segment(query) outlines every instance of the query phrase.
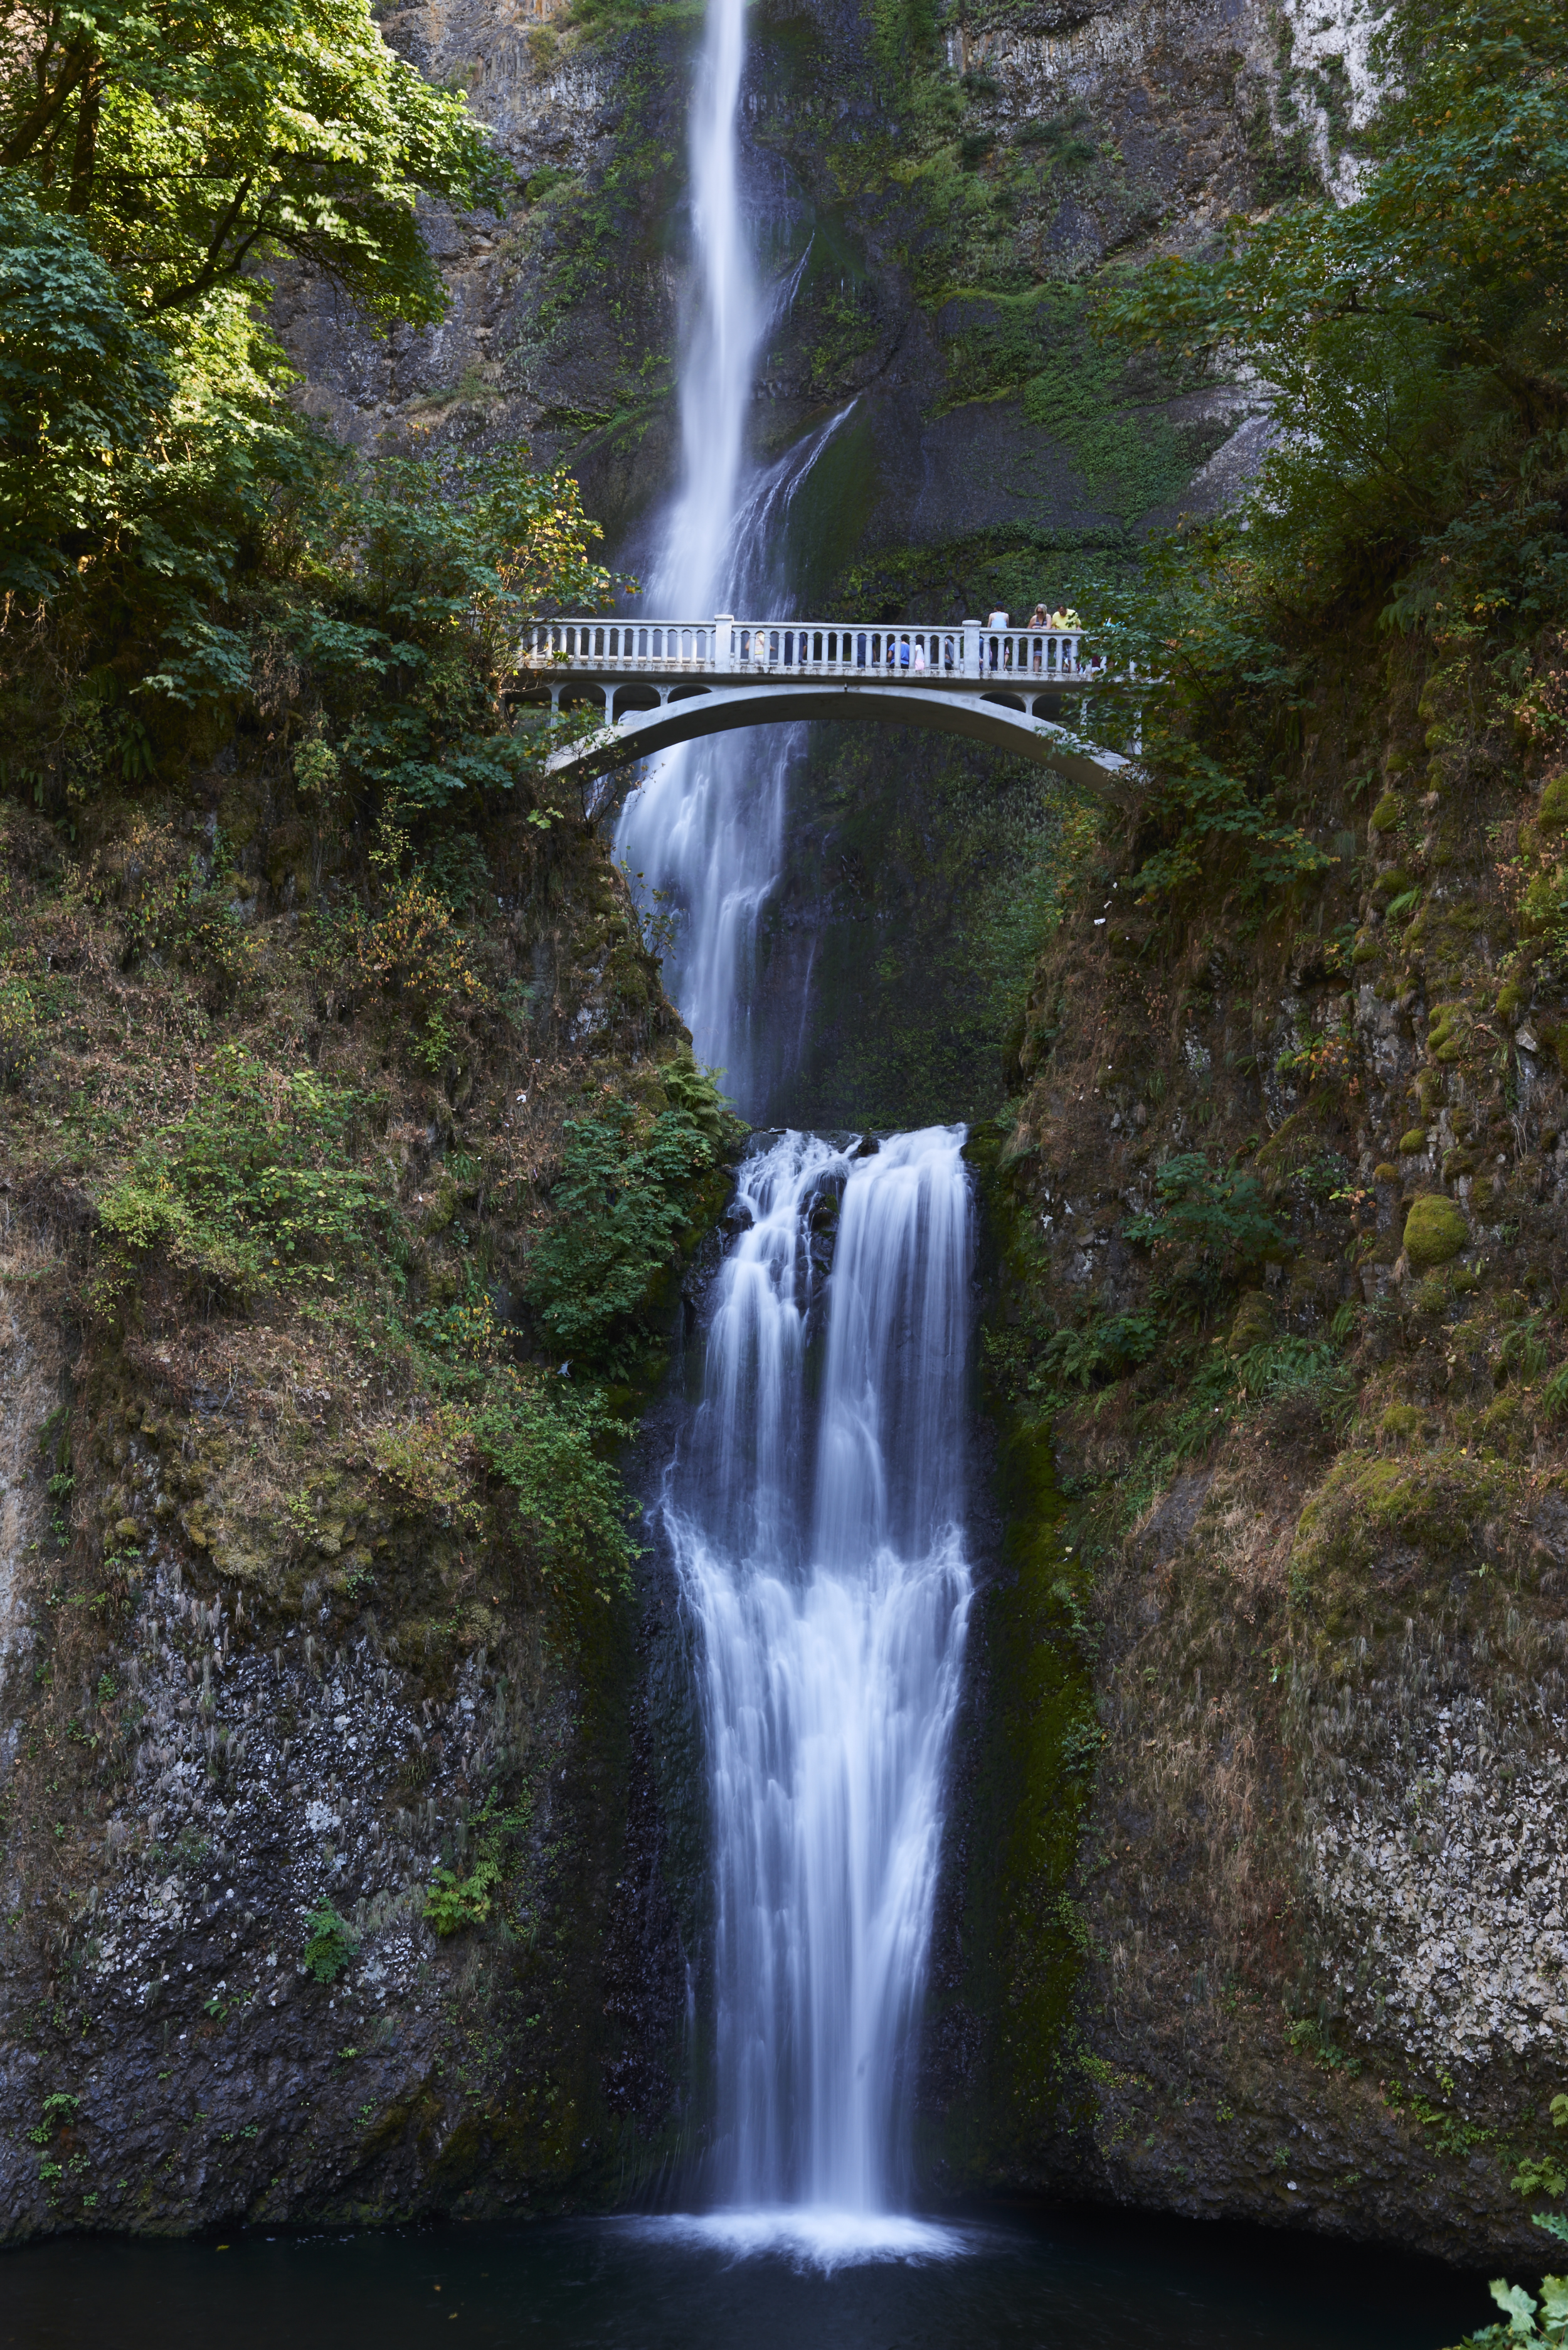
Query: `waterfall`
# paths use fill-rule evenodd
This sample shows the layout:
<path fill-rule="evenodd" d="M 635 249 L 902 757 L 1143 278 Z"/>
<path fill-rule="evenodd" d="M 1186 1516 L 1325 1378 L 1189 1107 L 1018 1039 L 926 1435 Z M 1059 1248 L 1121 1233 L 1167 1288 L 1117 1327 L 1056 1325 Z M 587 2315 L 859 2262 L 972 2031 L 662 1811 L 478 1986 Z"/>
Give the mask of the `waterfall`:
<path fill-rule="evenodd" d="M 961 1521 L 971 1237 L 962 1128 L 898 1135 L 863 1157 L 815 1137 L 789 1132 L 742 1165 L 737 1209 L 748 1223 L 723 1263 L 707 1341 L 704 1398 L 668 1482 L 662 1516 L 699 1639 L 714 1845 L 715 2115 L 704 2185 L 722 2208 L 792 2208 L 873 2220 L 907 2195 L 910 2059 L 927 1962 L 947 1761 L 971 1588 Z"/>
<path fill-rule="evenodd" d="M 734 1213 L 744 1227 L 721 1266 L 707 1337 L 703 1398 L 667 1471 L 660 1509 L 698 1657 L 713 1839 L 713 2107 L 701 2180 L 710 2227 L 769 2243 L 808 2226 L 812 2251 L 942 2250 L 941 2233 L 898 2216 L 908 2192 L 911 2074 L 936 1886 L 943 1788 L 971 1584 L 962 1538 L 962 1461 L 971 1237 L 962 1128 L 935 1128 L 857 1147 L 789 1132 L 743 1162 Z M 848 410 L 815 428 L 773 464 L 757 463 L 746 443 L 757 351 L 805 269 L 765 287 L 742 191 L 738 132 L 745 0 L 710 0 L 690 122 L 694 280 L 680 374 L 681 476 L 649 573 L 649 610 L 674 619 L 788 609 L 784 550 L 793 503 Z M 754 1109 L 765 1088 L 752 1019 L 752 954 L 781 862 L 786 768 L 800 729 L 690 745 L 657 764 L 623 811 L 616 846 L 639 889 L 674 895 L 681 922 L 665 972 L 702 1060 L 726 1068 L 731 1095 Z"/>
<path fill-rule="evenodd" d="M 646 609 L 662 618 L 711 619 L 717 610 L 784 612 L 790 596 L 781 555 L 792 502 L 847 410 L 812 432 L 774 464 L 758 467 L 746 447 L 757 354 L 764 335 L 791 301 L 805 260 L 770 288 L 757 265 L 756 224 L 742 198 L 737 117 L 744 57 L 744 0 L 710 0 L 689 126 L 695 281 L 679 379 L 682 475 L 650 566 Z M 654 890 L 674 899 L 680 930 L 667 959 L 667 981 L 691 1028 L 698 1058 L 727 1071 L 729 1093 L 745 1108 L 755 1107 L 762 1085 L 751 1029 L 752 962 L 759 920 L 775 885 L 781 861 L 786 774 L 802 730 L 784 727 L 751 742 L 731 737 L 683 746 L 663 756 L 628 799 L 617 829 L 616 849 L 645 902 Z"/>

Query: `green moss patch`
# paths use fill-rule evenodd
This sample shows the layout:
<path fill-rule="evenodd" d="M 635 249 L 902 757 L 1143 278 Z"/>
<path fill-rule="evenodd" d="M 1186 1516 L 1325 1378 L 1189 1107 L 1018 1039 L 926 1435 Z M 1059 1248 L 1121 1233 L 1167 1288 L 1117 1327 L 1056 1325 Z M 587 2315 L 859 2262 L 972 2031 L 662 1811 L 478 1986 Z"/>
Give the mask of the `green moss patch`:
<path fill-rule="evenodd" d="M 1449 1261 L 1464 1248 L 1469 1239 L 1469 1227 L 1463 1212 L 1455 1201 L 1441 1194 L 1423 1194 L 1412 1202 L 1407 1217 L 1403 1239 L 1404 1251 L 1413 1270 L 1423 1271 Z"/>
<path fill-rule="evenodd" d="M 1324 1602 L 1332 1609 L 1350 1590 L 1399 1589 L 1470 1547 L 1476 1525 L 1497 1506 L 1500 1493 L 1498 1472 L 1481 1462 L 1450 1451 L 1422 1459 L 1342 1456 L 1300 1516 L 1291 1565 L 1291 1593 L 1297 1603 Z M 1398 1419 L 1395 1426 L 1402 1434 L 1409 1424 Z"/>

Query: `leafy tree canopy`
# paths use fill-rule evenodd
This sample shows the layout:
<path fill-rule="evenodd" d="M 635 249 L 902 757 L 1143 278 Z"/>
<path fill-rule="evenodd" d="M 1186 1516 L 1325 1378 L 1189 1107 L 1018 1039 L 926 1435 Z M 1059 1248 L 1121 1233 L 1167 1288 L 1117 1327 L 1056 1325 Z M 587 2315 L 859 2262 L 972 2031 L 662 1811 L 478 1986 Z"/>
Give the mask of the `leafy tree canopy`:
<path fill-rule="evenodd" d="M 430 321 L 444 309 L 441 285 L 416 222 L 416 200 L 424 193 L 471 205 L 496 192 L 496 168 L 461 97 L 433 88 L 387 47 L 364 0 L 90 0 L 85 6 L 37 0 L 10 11 L 0 82 L 0 169 L 25 174 L 39 204 L 72 214 L 120 281 L 125 300 L 148 315 L 192 305 L 271 255 L 288 254 L 335 278 L 372 317 Z"/>

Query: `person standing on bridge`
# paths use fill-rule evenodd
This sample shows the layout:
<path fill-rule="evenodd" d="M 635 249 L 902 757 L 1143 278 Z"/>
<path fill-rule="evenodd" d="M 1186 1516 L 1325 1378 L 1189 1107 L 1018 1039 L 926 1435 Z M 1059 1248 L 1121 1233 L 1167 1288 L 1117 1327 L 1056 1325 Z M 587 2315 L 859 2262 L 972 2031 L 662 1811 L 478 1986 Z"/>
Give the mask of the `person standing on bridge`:
<path fill-rule="evenodd" d="M 990 614 L 987 625 L 989 631 L 1007 630 L 1010 618 L 1005 610 L 994 609 Z M 990 667 L 993 671 L 1001 666 L 1001 651 L 994 635 L 990 647 Z"/>
<path fill-rule="evenodd" d="M 926 658 L 922 643 L 918 638 L 914 644 L 910 667 L 914 672 L 924 672 L 927 666 Z"/>

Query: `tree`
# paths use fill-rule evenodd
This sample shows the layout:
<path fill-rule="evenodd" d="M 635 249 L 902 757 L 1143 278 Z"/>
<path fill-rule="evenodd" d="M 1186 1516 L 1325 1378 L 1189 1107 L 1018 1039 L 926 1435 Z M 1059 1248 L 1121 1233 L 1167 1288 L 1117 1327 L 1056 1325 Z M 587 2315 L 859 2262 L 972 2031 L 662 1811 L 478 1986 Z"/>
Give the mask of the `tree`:
<path fill-rule="evenodd" d="M 533 469 L 523 444 L 507 444 L 481 455 L 378 460 L 354 479 L 340 475 L 318 484 L 296 520 L 301 547 L 296 572 L 261 619 L 286 649 L 288 674 L 299 677 L 301 700 L 276 712 L 286 735 L 311 727 L 309 754 L 336 789 L 357 798 L 368 791 L 391 821 L 402 826 L 444 816 L 512 786 L 536 758 L 537 743 L 515 732 L 503 701 L 522 626 L 546 603 L 592 608 L 605 602 L 611 579 L 589 555 L 601 528 L 584 513 L 574 476 Z M 155 681 L 165 691 L 192 701 L 218 688 L 211 636 L 170 659 Z"/>
<path fill-rule="evenodd" d="M 497 169 L 461 96 L 434 88 L 386 46 L 364 0 L 36 0 L 10 13 L 0 83 L 0 168 L 26 175 L 39 204 L 78 219 L 94 250 L 116 271 L 127 301 L 149 316 L 192 306 L 275 253 L 286 253 L 337 281 L 373 317 L 424 322 L 441 315 L 444 293 L 415 218 L 421 194 L 472 205 L 497 192 Z"/>
<path fill-rule="evenodd" d="M 47 215 L 25 188 L 0 186 L 0 590 L 36 598 L 49 592 L 62 567 L 110 530 L 128 470 L 134 466 L 153 417 L 173 390 L 165 351 L 136 317 L 110 268 L 90 250 L 74 223 Z"/>

